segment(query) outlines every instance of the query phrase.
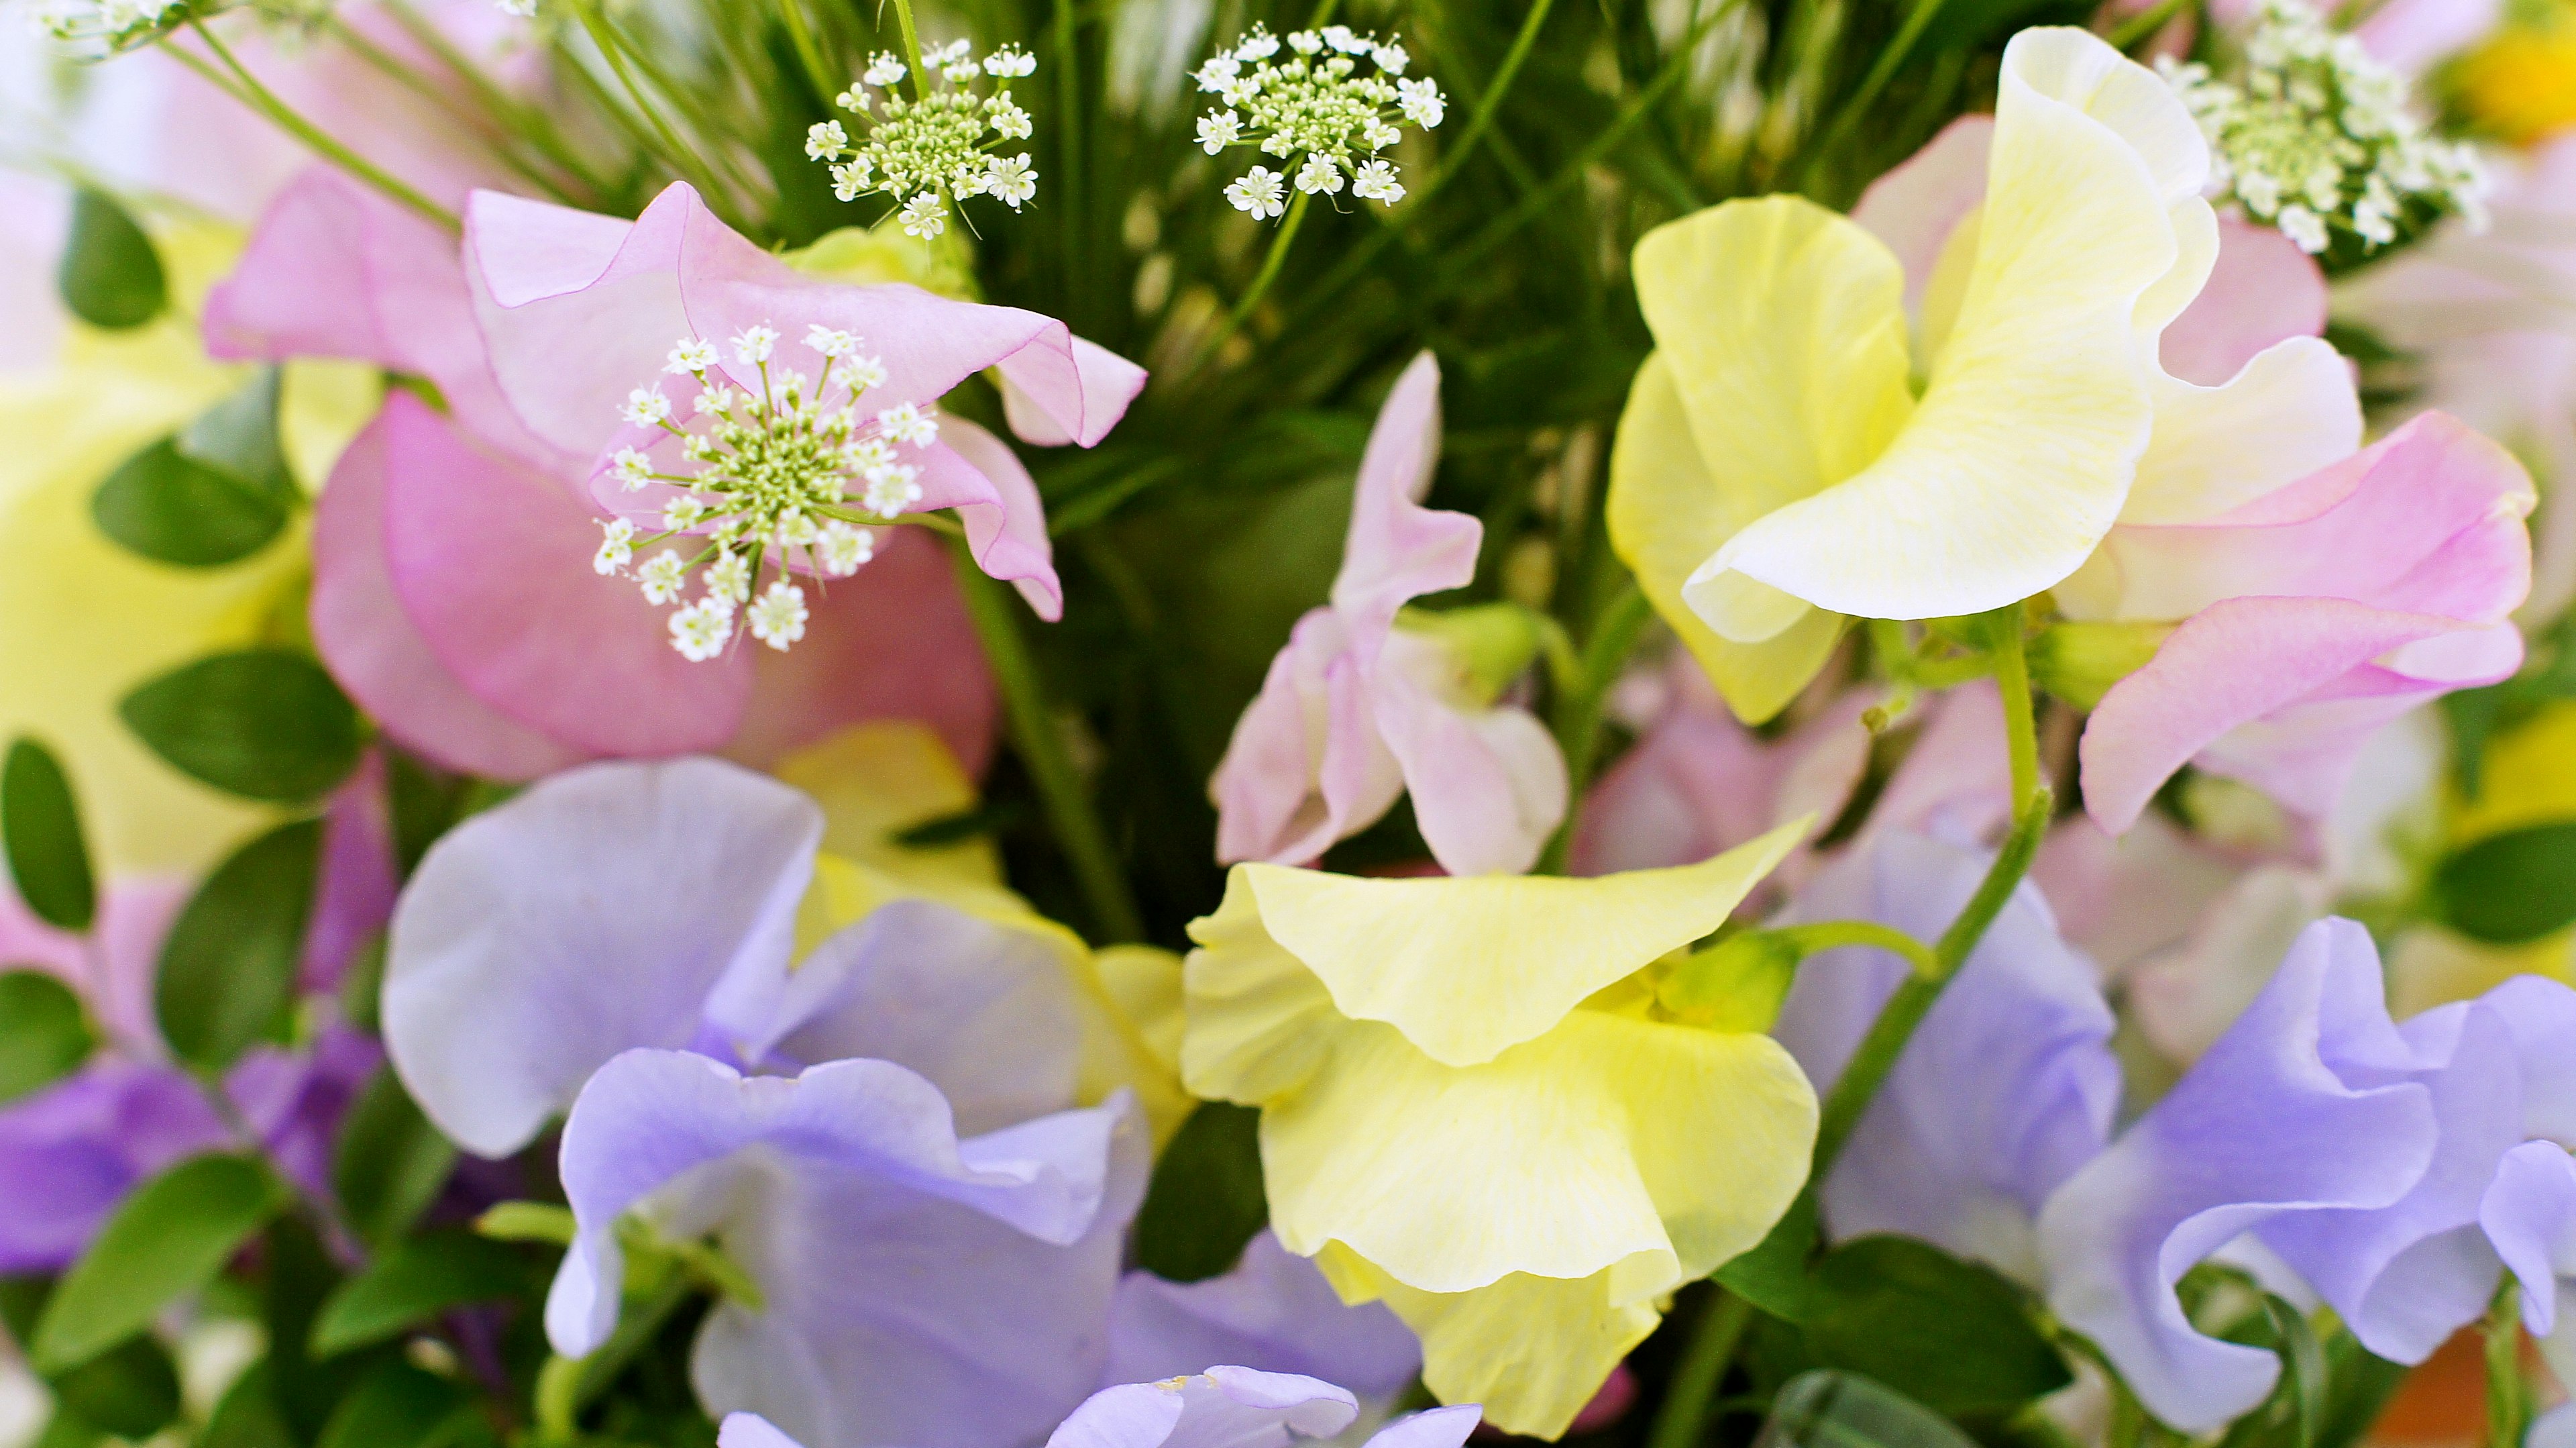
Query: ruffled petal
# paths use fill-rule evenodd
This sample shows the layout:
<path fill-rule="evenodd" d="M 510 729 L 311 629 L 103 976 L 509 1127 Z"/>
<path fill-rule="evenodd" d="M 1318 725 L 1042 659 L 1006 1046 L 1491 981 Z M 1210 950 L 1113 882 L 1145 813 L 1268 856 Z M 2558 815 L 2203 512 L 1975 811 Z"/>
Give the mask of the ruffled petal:
<path fill-rule="evenodd" d="M 2160 336 L 2159 357 L 2163 369 L 2174 378 L 2205 387 L 2219 386 L 2237 375 L 2257 355 L 2284 339 L 2321 336 L 2328 317 L 2328 289 L 2318 264 L 2276 228 L 2224 217 L 2219 220 L 2219 247 L 2213 271 L 2197 297 Z"/>
<path fill-rule="evenodd" d="M 1137 1270 L 1123 1278 L 1111 1311 L 1108 1381 L 1144 1383 L 1194 1372 L 1187 1364 L 1231 1363 L 1267 1371 L 1304 1374 L 1348 1387 L 1361 1396 L 1375 1398 L 1398 1393 L 1422 1364 L 1422 1349 L 1412 1333 L 1382 1304 L 1345 1305 L 1312 1261 L 1288 1252 L 1266 1228 L 1252 1238 L 1235 1268 L 1220 1276 L 1193 1283 L 1174 1283 Z"/>
<path fill-rule="evenodd" d="M 1454 876 L 1527 871 L 1564 817 L 1570 788 L 1562 755 L 1552 735 L 1527 710 L 1509 705 L 1479 709 L 1445 698 L 1426 678 L 1451 667 L 1441 646 L 1398 633 L 1390 637 L 1369 685 L 1375 730 L 1401 770 L 1421 834 L 1440 866 Z"/>
<path fill-rule="evenodd" d="M 1463 586 L 1472 580 L 1482 536 L 1482 522 L 1469 515 L 1421 507 L 1438 459 L 1441 419 L 1437 360 L 1426 350 L 1409 365 L 1379 409 L 1357 476 L 1343 562 L 1330 594 L 1333 608 L 1341 615 L 1353 647 L 1364 664 L 1372 664 L 1398 609 L 1413 598 Z"/>
<path fill-rule="evenodd" d="M 1389 810 L 1405 788 L 1401 767 L 1377 728 L 1362 667 L 1349 646 L 1350 632 L 1338 610 L 1318 607 L 1301 618 L 1265 676 L 1263 688 L 1240 718 L 1209 785 L 1219 812 L 1217 853 L 1220 863 L 1253 860 L 1306 865 L 1336 841 L 1365 828 Z"/>
<path fill-rule="evenodd" d="M 2330 1207 L 2376 1208 L 2397 1201 L 2421 1178 L 2434 1153 L 2437 1121 L 2426 1089 L 2404 1078 L 2415 1058 L 2387 1017 L 2380 967 L 2366 931 L 2338 918 L 2305 931 L 2264 993 L 2183 1079 L 2116 1142 L 2055 1192 L 2040 1215 L 2040 1242 L 2053 1312 L 2101 1347 L 2151 1413 L 2190 1433 L 2215 1428 L 2264 1400 L 2278 1372 L 2273 1353 L 2203 1337 L 2185 1318 L 2173 1286 L 2190 1267 L 2249 1230 L 2289 1212 Z"/>
<path fill-rule="evenodd" d="M 392 582 L 405 612 L 440 663 L 479 699 L 549 738 L 590 755 L 653 756 L 719 748 L 741 721 L 752 679 L 751 649 L 737 647 L 715 661 L 691 662 L 671 648 L 660 613 L 642 599 L 631 581 L 597 575 L 588 564 L 600 536 L 594 515 L 554 483 L 477 447 L 417 398 L 398 393 L 388 398 L 383 412 L 385 545 Z"/>
<path fill-rule="evenodd" d="M 487 1157 L 514 1151 L 570 1101 L 593 1070 L 629 1047 L 686 1045 L 698 1034 L 709 994 L 729 972 L 785 972 L 796 906 L 810 875 L 822 819 L 812 803 L 791 789 L 720 761 L 685 759 L 658 764 L 601 764 L 559 774 L 449 832 L 425 857 L 401 899 L 389 939 L 382 1012 L 387 1046 L 412 1096 L 449 1137 Z"/>
<path fill-rule="evenodd" d="M 2576 1161 L 2554 1140 L 2523 1141 L 2502 1155 L 2477 1205 L 2477 1224 L 2505 1268 L 2513 1273 L 2521 1289 L 2524 1326 L 2537 1338 L 2548 1339 L 2556 1331 L 2562 1278 L 2576 1277 Z"/>
<path fill-rule="evenodd" d="M 2362 438 L 2362 414 L 2351 365 L 2323 339 L 2301 336 L 2279 342 L 2248 359 L 2242 370 L 2218 385 L 2205 387 L 2164 375 L 2153 379 L 2154 429 L 2119 521 L 2125 524 L 2162 524 L 2200 521 L 2216 517 L 2355 452 Z"/>
<path fill-rule="evenodd" d="M 1363 879 L 1257 864 L 1236 866 L 1266 934 L 1322 982 L 1343 1016 L 1391 1024 L 1432 1059 L 1453 1066 L 1477 1065 L 1550 1029 L 1587 996 L 1712 931 L 1800 838 L 1808 822 L 1800 821 L 1698 865 L 1577 880 L 1554 877 Z M 1214 950 L 1218 933 L 1193 926 L 1194 938 Z M 1231 883 L 1224 915 L 1237 908 Z"/>
<path fill-rule="evenodd" d="M 920 485 L 925 492 L 917 511 L 954 507 L 965 529 L 969 551 L 986 575 L 1013 583 L 1038 617 L 1052 623 L 1062 617 L 1062 588 L 1054 567 L 1043 507 L 1034 481 L 1009 447 L 986 430 L 962 419 L 948 418 L 941 423 L 941 442 L 923 452 Z"/>
<path fill-rule="evenodd" d="M 1235 1366 L 1213 1366 L 1185 1376 L 1108 1388 L 1086 1400 L 1048 1439 L 1048 1448 L 1281 1448 L 1298 1439 L 1332 1437 L 1350 1426 L 1359 1410 L 1348 1390 L 1307 1376 Z"/>

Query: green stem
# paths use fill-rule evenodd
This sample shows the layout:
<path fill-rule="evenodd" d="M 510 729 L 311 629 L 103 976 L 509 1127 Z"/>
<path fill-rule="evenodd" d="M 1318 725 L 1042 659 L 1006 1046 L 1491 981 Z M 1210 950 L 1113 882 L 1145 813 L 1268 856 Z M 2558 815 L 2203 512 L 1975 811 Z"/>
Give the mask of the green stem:
<path fill-rule="evenodd" d="M 362 158 L 289 107 L 247 70 L 201 21 L 191 19 L 188 26 L 230 73 L 231 85 L 224 86 L 311 149 L 399 203 L 423 215 L 451 233 L 462 232 L 458 217 L 405 183 Z M 180 46 L 167 44 L 162 48 L 210 79 L 218 79 L 206 63 Z"/>
<path fill-rule="evenodd" d="M 2178 14 L 2190 4 L 2193 0 L 2164 0 L 2153 8 L 2122 23 L 2111 32 L 2108 41 L 2114 48 L 2124 51 L 2157 33 Z"/>
<path fill-rule="evenodd" d="M 1885 85 L 1891 80 L 1931 21 L 1944 9 L 1944 0 L 1917 0 L 1896 35 L 1880 53 L 1858 88 L 1842 104 L 1826 128 L 1805 144 L 1796 173 L 1802 180 L 1841 137 L 1860 121 Z"/>
<path fill-rule="evenodd" d="M 1569 815 L 1550 839 L 1534 872 L 1546 874 L 1562 874 L 1575 823 L 1574 812 L 1588 787 L 1598 747 L 1602 711 L 1618 669 L 1634 649 L 1653 613 L 1641 590 L 1632 581 L 1602 611 L 1591 630 L 1574 681 L 1558 681 L 1551 723 L 1568 772 Z"/>
<path fill-rule="evenodd" d="M 802 0 L 779 0 L 779 8 L 792 44 L 821 105 L 829 107 L 840 89 L 832 79 L 803 13 Z"/>
<path fill-rule="evenodd" d="M 1082 283 L 1087 276 L 1085 250 L 1086 192 L 1083 186 L 1082 107 L 1075 0 L 1056 0 L 1052 17 L 1058 97 L 1057 114 L 1052 121 L 1060 146 L 1057 187 L 1063 217 L 1064 265 L 1068 298 L 1086 294 Z"/>
<path fill-rule="evenodd" d="M 1059 846 L 1064 850 L 1102 938 L 1119 943 L 1144 939 L 1142 921 L 1109 840 L 1068 751 L 1019 628 L 1010 590 L 981 571 L 960 541 L 954 552 L 955 571 L 973 624 L 1000 688 L 1015 747 L 1040 796 Z"/>
<path fill-rule="evenodd" d="M 2032 799 L 2039 785 L 2033 694 L 2025 655 L 2023 606 L 2016 604 L 1987 617 L 1994 677 L 2004 705 L 2012 797 L 2016 811 Z"/>
<path fill-rule="evenodd" d="M 1706 1310 L 1686 1344 L 1651 1428 L 1647 1448 L 1697 1448 L 1705 1432 L 1711 1402 L 1754 1314 L 1747 1300 L 1719 1288 L 1719 1298 Z"/>
<path fill-rule="evenodd" d="M 1235 305 L 1219 328 L 1200 349 L 1190 371 L 1209 361 L 1240 330 L 1282 269 L 1285 258 L 1312 200 L 1312 193 L 1299 192 L 1291 202 L 1285 217 L 1276 232 L 1262 264 L 1250 286 Z"/>
<path fill-rule="evenodd" d="M 1929 979 L 1941 975 L 1944 966 L 1937 952 L 1904 932 L 1877 922 L 1853 920 L 1824 922 L 1786 927 L 1767 932 L 1791 946 L 1800 958 L 1843 946 L 1859 945 L 1883 949 L 1904 957 L 1914 968 L 1918 977 Z"/>
<path fill-rule="evenodd" d="M 909 0 L 893 0 L 906 53 L 916 101 L 927 101 L 929 94 L 929 81 L 923 62 L 923 56 Z"/>
<path fill-rule="evenodd" d="M 577 1359 L 550 1357 L 541 1368 L 534 1392 L 537 1441 L 558 1446 L 579 1440 L 578 1415 L 599 1396 L 692 1293 L 696 1285 L 688 1272 L 672 1269 L 647 1303 L 624 1311 L 610 1338 L 592 1353 Z"/>
<path fill-rule="evenodd" d="M 2521 1329 L 2518 1282 L 2508 1273 L 2496 1293 L 2483 1324 L 2487 1419 L 2486 1448 L 2520 1448 L 2528 1426 L 2531 1406 L 2520 1360 Z"/>
<path fill-rule="evenodd" d="M 710 205 L 730 207 L 731 193 L 684 143 L 644 93 L 627 61 L 624 43 L 599 13 L 595 4 L 581 4 L 578 9 L 581 25 L 621 85 L 635 114 L 639 115 L 659 142 L 665 161 L 691 181 Z"/>
<path fill-rule="evenodd" d="M 1503 62 L 1474 109 L 1464 133 L 1413 198 L 1417 206 L 1439 191 L 1467 161 L 1487 131 L 1504 96 L 1508 93 L 1532 50 L 1551 7 L 1553 0 L 1534 0 Z"/>

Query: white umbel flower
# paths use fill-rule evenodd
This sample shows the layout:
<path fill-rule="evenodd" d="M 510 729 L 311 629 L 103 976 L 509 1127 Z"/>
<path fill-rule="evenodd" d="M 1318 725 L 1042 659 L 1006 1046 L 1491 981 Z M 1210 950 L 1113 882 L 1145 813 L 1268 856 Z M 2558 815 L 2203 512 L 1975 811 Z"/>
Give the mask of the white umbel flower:
<path fill-rule="evenodd" d="M 1227 186 L 1225 193 L 1229 201 L 1237 208 L 1259 219 L 1271 219 L 1281 215 L 1285 208 L 1285 189 L 1280 175 L 1262 166 L 1255 166 L 1245 175 Z"/>
<path fill-rule="evenodd" d="M 1380 155 L 1402 139 L 1398 119 L 1429 129 L 1445 119 L 1445 98 L 1430 78 L 1399 80 L 1411 59 L 1399 41 L 1337 25 L 1291 33 L 1283 40 L 1259 27 L 1194 72 L 1201 90 L 1217 97 L 1221 107 L 1197 118 L 1197 142 L 1210 156 L 1234 146 L 1249 146 L 1284 163 L 1279 173 L 1260 165 L 1225 188 L 1230 203 L 1260 220 L 1284 215 L 1287 177 L 1302 195 L 1336 195 L 1349 179 L 1357 196 L 1389 203 L 1405 193 L 1392 164 Z"/>
<path fill-rule="evenodd" d="M 747 618 L 753 637 L 773 649 L 783 652 L 804 637 L 810 613 L 801 589 L 781 579 L 772 583 L 748 609 Z"/>
<path fill-rule="evenodd" d="M 604 537 L 593 559 L 594 572 L 603 576 L 616 576 L 624 571 L 632 556 L 632 545 L 635 534 L 635 526 L 624 518 L 602 522 Z"/>
<path fill-rule="evenodd" d="M 1034 130 L 1032 116 L 1014 100 L 1006 82 L 1033 74 L 1037 62 L 1027 51 L 1007 44 L 979 60 L 963 39 L 925 52 L 922 61 L 926 86 L 908 97 L 901 86 L 908 68 L 890 53 L 877 53 L 856 84 L 834 98 L 865 130 L 857 139 L 839 120 L 820 124 L 808 131 L 808 157 L 828 163 L 834 196 L 845 202 L 876 194 L 894 201 L 905 234 L 928 241 L 945 233 L 949 211 L 967 199 L 987 194 L 1018 210 L 1034 198 L 1037 175 L 1021 154 L 1016 168 L 998 151 L 1002 145 L 1030 140 Z M 977 94 L 974 85 L 989 79 L 996 86 L 989 95 Z"/>
<path fill-rule="evenodd" d="M 670 614 L 668 627 L 674 649 L 693 662 L 704 662 L 720 655 L 733 633 L 733 609 L 713 596 L 707 596 Z"/>

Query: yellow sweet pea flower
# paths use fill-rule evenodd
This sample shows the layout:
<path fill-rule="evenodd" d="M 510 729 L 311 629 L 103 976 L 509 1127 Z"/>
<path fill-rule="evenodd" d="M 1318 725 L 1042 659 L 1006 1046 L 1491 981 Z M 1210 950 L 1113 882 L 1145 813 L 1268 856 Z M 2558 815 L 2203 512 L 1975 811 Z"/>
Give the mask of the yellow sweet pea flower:
<path fill-rule="evenodd" d="M 1194 1103 L 1182 1092 L 1170 1048 L 1157 1048 L 1154 1036 L 1172 1028 L 1149 1018 L 1170 1009 L 1156 1000 L 1158 976 L 1177 994 L 1179 957 L 1144 945 L 1114 947 L 1095 954 L 1078 935 L 1040 914 L 1004 884 L 998 853 L 986 837 L 926 847 L 902 845 L 894 837 L 906 829 L 973 809 L 976 787 L 933 729 L 912 720 L 884 720 L 853 726 L 788 757 L 774 773 L 815 799 L 825 814 L 825 830 L 814 878 L 799 909 L 796 950 L 800 959 L 827 938 L 897 899 L 927 899 L 949 907 L 962 918 L 946 945 L 986 962 L 1006 962 L 1073 1015 L 1082 1037 L 1075 1087 L 1080 1102 L 1095 1102 L 1121 1087 L 1134 1089 L 1158 1143 L 1169 1138 Z"/>
<path fill-rule="evenodd" d="M 1257 1106 L 1272 1226 L 1288 1250 L 1314 1257 L 1346 1301 L 1385 1300 L 1425 1341 L 1425 1382 L 1446 1402 L 1483 1402 L 1488 1422 L 1517 1433 L 1560 1435 L 1620 1359 L 1652 1330 L 1670 1293 L 1758 1242 L 1802 1187 L 1816 1127 L 1817 1099 L 1791 1056 L 1770 1037 L 1680 1025 L 1655 1009 L 1649 968 L 1714 930 L 1806 830 L 1804 820 L 1697 866 L 1586 878 L 1359 879 L 1263 864 L 1237 865 L 1218 911 L 1192 924 L 1181 1071 L 1193 1094 Z"/>
<path fill-rule="evenodd" d="M 2215 216 L 2200 194 L 2210 169 L 2207 147 L 2187 110 L 2160 79 L 2082 30 L 2025 30 L 2006 47 L 1983 205 L 1953 232 L 1924 289 L 1920 321 L 1909 335 L 1903 270 L 1891 249 L 1847 218 L 1789 195 L 1726 203 L 1649 232 L 1634 255 L 1639 302 L 1659 347 L 1637 375 L 1614 450 L 1607 518 L 1612 543 L 1741 718 L 1772 716 L 1821 668 L 1847 616 L 1911 619 L 1973 614 L 2042 592 L 2077 570 L 2115 522 L 2195 516 L 2215 499 L 2242 499 L 2352 448 L 2360 422 L 2342 366 L 2323 343 L 2285 344 L 2222 388 L 2199 388 L 2164 375 L 2155 358 L 2158 336 L 2207 281 L 2219 245 Z M 1918 356 L 1927 369 L 1919 399 L 1909 379 Z"/>
<path fill-rule="evenodd" d="M 104 537 L 91 521 L 90 496 L 117 465 L 252 379 L 252 367 L 211 361 L 199 345 L 195 309 L 241 247 L 241 235 L 229 227 L 190 223 L 158 227 L 155 239 L 171 284 L 172 309 L 142 328 L 108 333 L 71 320 L 56 366 L 0 381 L 0 427 L 14 442 L 0 465 L 0 527 L 13 561 L 0 574 L 0 737 L 32 733 L 61 755 L 80 796 L 91 848 L 102 874 L 195 873 L 235 846 L 275 812 L 200 785 L 153 756 L 117 717 L 116 705 L 134 686 L 198 656 L 300 631 L 300 585 L 310 566 L 300 521 L 252 558 L 220 568 L 183 568 L 141 558 Z M 298 364 L 288 369 L 282 405 L 283 441 L 290 465 L 310 493 L 373 409 L 378 391 L 372 370 L 344 364 Z"/>
<path fill-rule="evenodd" d="M 2450 78 L 2461 108 L 2475 124 L 2516 145 L 2535 144 L 2576 125 L 2576 5 L 2562 4 L 2502 28 L 2454 64 Z"/>

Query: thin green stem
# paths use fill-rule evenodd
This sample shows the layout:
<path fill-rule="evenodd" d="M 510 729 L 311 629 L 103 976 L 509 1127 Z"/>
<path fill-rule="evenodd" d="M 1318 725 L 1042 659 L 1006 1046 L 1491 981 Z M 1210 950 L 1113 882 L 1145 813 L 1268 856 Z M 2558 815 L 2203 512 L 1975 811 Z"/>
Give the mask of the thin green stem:
<path fill-rule="evenodd" d="M 458 216 L 355 153 L 304 118 L 266 88 L 202 22 L 192 19 L 187 25 L 222 64 L 231 81 L 230 90 L 305 145 L 359 179 L 453 233 L 462 231 Z M 176 44 L 164 44 L 163 49 L 212 80 L 216 74 L 200 59 Z"/>
<path fill-rule="evenodd" d="M 1568 772 L 1569 800 L 1579 803 L 1589 783 L 1598 747 L 1602 711 L 1616 673 L 1640 640 L 1653 611 L 1633 580 L 1597 616 L 1572 681 L 1558 681 L 1550 721 Z M 1568 818 L 1551 837 L 1535 869 L 1537 873 L 1560 874 L 1564 869 L 1574 824 L 1571 809 Z"/>
<path fill-rule="evenodd" d="M 689 1297 L 698 1285 L 688 1272 L 674 1268 L 644 1305 L 626 1309 L 608 1340 L 592 1353 L 577 1359 L 550 1357 L 540 1370 L 534 1396 L 538 1442 L 567 1445 L 579 1440 L 578 1415 L 596 1399 Z"/>
<path fill-rule="evenodd" d="M 1685 1345 L 1650 1431 L 1648 1448 L 1697 1448 L 1705 1433 L 1712 1400 L 1753 1316 L 1753 1308 L 1745 1299 L 1720 1289 L 1718 1299 L 1705 1311 Z"/>
<path fill-rule="evenodd" d="M 577 7 L 582 27 L 622 87 L 634 112 L 648 126 L 663 152 L 665 161 L 691 180 L 712 206 L 731 200 L 731 195 L 695 153 L 685 144 L 646 95 L 629 66 L 623 42 L 599 14 L 595 4 L 583 4 Z"/>
<path fill-rule="evenodd" d="M 2521 1328 L 2518 1283 L 2507 1273 L 2491 1303 L 2483 1325 L 2487 1431 L 2485 1439 L 2486 1448 L 2520 1448 L 2529 1425 L 2531 1402 L 2520 1359 Z"/>
<path fill-rule="evenodd" d="M 1800 161 L 1794 172 L 1802 181 L 1837 141 L 1862 119 L 1887 83 L 1892 79 L 1932 20 L 1943 10 L 1944 0 L 1916 0 L 1895 37 L 1883 48 L 1860 84 L 1843 103 L 1826 127 L 1801 147 Z"/>
<path fill-rule="evenodd" d="M 2151 9 L 2133 17 L 2113 29 L 2107 40 L 2113 47 L 2124 51 L 2157 33 L 2178 14 L 2191 4 L 2193 0 L 2163 0 Z"/>
<path fill-rule="evenodd" d="M 1855 945 L 1884 949 L 1906 958 L 1920 977 L 1928 979 L 1939 976 L 1944 968 L 1937 952 L 1905 932 L 1877 922 L 1850 920 L 1822 922 L 1785 927 L 1769 932 L 1794 948 L 1800 959 L 1826 950 Z"/>
<path fill-rule="evenodd" d="M 337 40 L 366 63 L 447 116 L 459 126 L 473 131 L 495 158 L 519 176 L 564 201 L 577 204 L 581 200 L 556 177 L 544 172 L 519 150 L 521 145 L 536 145 L 532 139 L 510 128 L 505 115 L 466 104 L 446 87 L 436 84 L 335 15 L 326 17 L 325 24 Z"/>
<path fill-rule="evenodd" d="M 1083 178 L 1083 123 L 1076 0 L 1055 0 L 1052 18 L 1058 103 L 1053 121 L 1059 145 L 1058 205 L 1063 214 L 1064 266 L 1068 297 L 1082 297 L 1086 292 L 1085 221 L 1088 214 Z"/>
<path fill-rule="evenodd" d="M 1021 633 L 1011 592 L 979 569 L 961 541 L 954 549 L 955 572 L 972 621 L 1001 691 L 1014 745 L 1036 788 L 1058 843 L 1064 851 L 1102 937 L 1114 942 L 1143 940 L 1143 923 L 1108 837 L 1072 759 Z"/>
<path fill-rule="evenodd" d="M 1213 358 L 1242 327 L 1282 269 L 1285 258 L 1312 200 L 1312 193 L 1299 192 L 1290 203 L 1286 216 L 1274 234 L 1273 240 L 1253 281 L 1217 330 L 1200 349 L 1191 370 Z"/>
<path fill-rule="evenodd" d="M 912 80 L 916 101 L 927 101 L 929 94 L 929 80 L 923 62 L 923 54 L 909 0 L 893 0 Z"/>
<path fill-rule="evenodd" d="M 2033 697 L 2025 652 L 2023 607 L 2017 604 L 1988 616 L 1993 671 L 2004 706 L 2012 796 L 2017 811 L 2032 798 L 2039 785 Z"/>
<path fill-rule="evenodd" d="M 778 0 L 778 6 L 793 47 L 820 103 L 829 107 L 840 88 L 831 76 L 804 15 L 802 0 Z"/>
<path fill-rule="evenodd" d="M 466 84 L 482 107 L 503 120 L 504 125 L 536 146 L 547 158 L 602 196 L 614 188 L 569 145 L 551 115 L 495 82 L 436 26 L 428 22 L 407 0 L 384 0 L 384 7 L 408 35 Z"/>
<path fill-rule="evenodd" d="M 1474 110 L 1465 130 L 1415 196 L 1417 206 L 1442 189 L 1472 155 L 1475 148 L 1487 132 L 1504 96 L 1508 93 L 1532 50 L 1552 5 L 1552 0 L 1534 0 L 1502 63 Z"/>

